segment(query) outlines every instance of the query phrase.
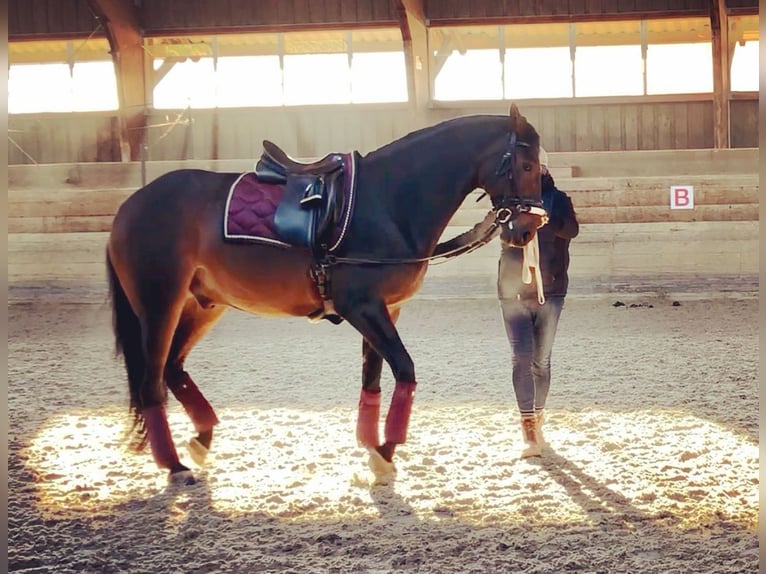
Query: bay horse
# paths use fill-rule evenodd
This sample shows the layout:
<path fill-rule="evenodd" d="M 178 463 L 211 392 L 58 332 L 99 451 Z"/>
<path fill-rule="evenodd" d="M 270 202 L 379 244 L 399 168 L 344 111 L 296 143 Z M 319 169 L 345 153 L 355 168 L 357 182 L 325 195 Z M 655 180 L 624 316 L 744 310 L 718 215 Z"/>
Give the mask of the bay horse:
<path fill-rule="evenodd" d="M 436 245 L 448 222 L 470 192 L 480 187 L 490 197 L 497 218 L 517 247 L 529 243 L 546 218 L 541 198 L 538 132 L 512 103 L 509 115 L 473 115 L 449 120 L 413 132 L 366 155 L 332 154 L 311 164 L 297 163 L 269 141 L 254 173 L 243 174 L 181 169 L 166 173 L 133 193 L 118 208 L 109 237 L 106 258 L 117 355 L 124 357 L 130 396 L 130 446 L 137 452 L 149 445 L 156 465 L 169 471 L 169 482 L 194 483 L 194 476 L 176 453 L 166 417 L 167 388 L 184 407 L 197 433 L 187 445 L 193 460 L 201 465 L 211 446 L 217 415 L 183 366 L 190 352 L 229 307 L 260 315 L 326 318 L 336 323 L 345 320 L 362 335 L 362 382 L 356 430 L 357 442 L 369 451 L 369 465 L 377 477 L 394 477 L 394 449 L 405 442 L 416 383 L 414 364 L 395 327 L 401 305 L 419 290 Z M 240 231 L 226 227 L 235 184 L 247 176 L 260 189 L 259 197 L 276 210 L 265 210 L 262 240 L 243 241 Z M 391 367 L 395 386 L 385 422 L 383 442 L 379 436 L 382 361 Z M 316 223 L 332 219 L 331 233 Z M 314 201 L 325 210 L 302 209 Z M 256 218 L 245 203 L 237 208 Z"/>

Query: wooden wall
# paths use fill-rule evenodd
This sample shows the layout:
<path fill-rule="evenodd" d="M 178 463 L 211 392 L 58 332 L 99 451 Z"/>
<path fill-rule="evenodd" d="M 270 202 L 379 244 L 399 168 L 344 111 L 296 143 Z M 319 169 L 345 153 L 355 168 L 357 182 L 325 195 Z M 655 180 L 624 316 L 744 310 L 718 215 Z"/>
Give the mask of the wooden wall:
<path fill-rule="evenodd" d="M 120 135 L 119 120 L 115 113 L 88 112 L 84 113 L 40 114 L 8 115 L 9 139 L 8 149 L 9 157 L 9 164 L 26 163 L 46 163 L 107 162 L 120 160 L 119 139 Z"/>
<path fill-rule="evenodd" d="M 509 103 L 489 103 L 483 106 L 430 108 L 418 114 L 405 104 L 350 106 L 255 108 L 179 111 L 152 111 L 148 119 L 149 125 L 146 158 L 152 160 L 207 159 L 241 159 L 259 156 L 262 139 L 270 139 L 297 157 L 314 157 L 337 151 L 357 150 L 366 153 L 422 127 L 457 116 L 482 113 L 507 114 Z M 713 106 L 711 100 L 669 101 L 650 102 L 537 104 L 520 102 L 521 110 L 541 133 L 546 150 L 566 152 L 624 150 L 707 149 L 713 146 Z M 103 161 L 120 161 L 118 120 L 114 113 L 68 113 L 9 115 L 9 165 L 34 162 L 12 143 L 17 143 L 37 163 L 69 163 Z M 732 147 L 758 147 L 758 100 L 733 100 L 731 104 Z M 167 123 L 178 123 L 170 130 Z"/>
<path fill-rule="evenodd" d="M 759 121 L 759 101 L 756 99 L 735 99 L 730 102 L 731 147 L 735 148 L 748 147 L 759 147 L 759 135 L 758 131 Z"/>
<path fill-rule="evenodd" d="M 522 111 L 542 135 L 545 148 L 550 151 L 594 151 L 668 149 L 703 149 L 713 147 L 713 105 L 711 100 L 702 99 L 682 100 L 674 98 L 639 101 L 631 98 L 621 102 L 616 99 L 595 99 L 575 103 L 564 101 L 539 104 L 519 102 Z M 432 112 L 433 117 L 441 119 L 462 112 L 454 109 L 442 110 L 437 109 Z M 484 109 L 493 113 L 507 113 L 507 109 L 495 105 Z"/>
<path fill-rule="evenodd" d="M 758 273 L 759 230 L 758 148 L 734 150 L 588 152 L 550 153 L 550 159 L 559 187 L 570 193 L 581 224 L 581 233 L 572 245 L 572 274 L 582 286 L 595 276 L 601 282 L 624 282 L 626 277 L 647 277 L 648 285 L 659 275 L 668 276 L 670 284 L 685 275 L 730 275 L 734 291 L 738 274 L 752 276 Z M 136 163 L 88 163 L 72 165 L 10 166 L 8 200 L 8 276 L 10 286 L 39 287 L 48 295 L 53 285 L 75 293 L 85 284 L 104 291 L 104 249 L 113 216 L 121 202 L 140 186 L 143 170 Z M 431 266 L 429 278 L 475 278 L 487 296 L 493 293 L 499 245 L 496 239 L 489 246 L 441 265 Z M 241 172 L 253 167 L 250 160 L 223 160 L 219 161 L 149 162 L 143 167 L 148 181 L 179 166 Z M 477 203 L 477 191 L 468 196 L 445 230 L 444 238 L 453 237 L 482 219 L 489 207 L 486 197 Z M 695 185 L 695 208 L 691 210 L 669 210 L 669 188 L 671 184 Z"/>

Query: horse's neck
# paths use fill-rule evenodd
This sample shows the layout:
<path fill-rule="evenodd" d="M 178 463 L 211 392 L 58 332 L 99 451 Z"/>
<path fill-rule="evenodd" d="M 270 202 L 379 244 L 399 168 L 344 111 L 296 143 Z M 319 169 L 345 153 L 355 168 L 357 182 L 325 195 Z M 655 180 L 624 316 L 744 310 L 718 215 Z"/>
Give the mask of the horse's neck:
<path fill-rule="evenodd" d="M 454 125 L 440 133 L 422 134 L 396 142 L 364 158 L 365 170 L 377 174 L 386 173 L 386 189 L 380 189 L 380 183 L 370 183 L 370 187 L 376 187 L 386 196 L 376 201 L 378 209 L 384 209 L 405 238 L 410 251 L 417 251 L 420 256 L 432 249 L 450 220 L 465 198 L 475 187 L 475 157 L 470 151 L 486 147 L 491 141 L 490 137 L 471 146 L 458 131 L 461 127 Z"/>

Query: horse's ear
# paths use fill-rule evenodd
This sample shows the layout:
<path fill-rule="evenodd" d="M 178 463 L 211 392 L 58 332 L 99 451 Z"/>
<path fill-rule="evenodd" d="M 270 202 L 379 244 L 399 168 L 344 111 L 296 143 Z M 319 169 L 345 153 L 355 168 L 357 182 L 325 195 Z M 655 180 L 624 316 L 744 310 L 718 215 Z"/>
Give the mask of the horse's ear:
<path fill-rule="evenodd" d="M 515 103 L 511 103 L 510 112 L 510 127 L 511 131 L 522 131 L 522 128 L 527 124 L 526 119 L 521 113 Z"/>

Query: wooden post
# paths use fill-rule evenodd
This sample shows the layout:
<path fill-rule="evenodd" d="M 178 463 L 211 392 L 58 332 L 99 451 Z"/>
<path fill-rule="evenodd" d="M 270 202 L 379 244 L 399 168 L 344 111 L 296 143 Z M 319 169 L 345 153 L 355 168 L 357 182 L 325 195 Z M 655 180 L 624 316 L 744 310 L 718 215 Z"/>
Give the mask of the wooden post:
<path fill-rule="evenodd" d="M 400 25 L 403 40 L 406 64 L 408 89 L 411 106 L 418 112 L 426 109 L 430 96 L 428 41 L 423 0 L 398 0 Z"/>
<path fill-rule="evenodd" d="M 109 42 L 116 73 L 120 109 L 121 131 L 121 148 L 126 145 L 129 149 L 123 153 L 123 161 L 129 156 L 130 161 L 138 161 L 142 155 L 142 146 L 145 138 L 147 121 L 145 113 L 147 102 L 145 72 L 145 58 L 142 35 L 140 30 L 135 6 L 132 0 L 88 0 L 91 7 L 96 15 L 100 18 Z"/>
<path fill-rule="evenodd" d="M 714 120 L 714 149 L 730 148 L 730 111 L 729 107 L 730 93 L 730 67 L 729 32 L 728 17 L 725 0 L 711 0 L 710 15 L 712 38 L 714 86 L 713 116 Z"/>

